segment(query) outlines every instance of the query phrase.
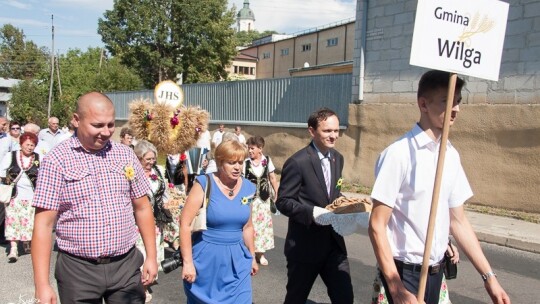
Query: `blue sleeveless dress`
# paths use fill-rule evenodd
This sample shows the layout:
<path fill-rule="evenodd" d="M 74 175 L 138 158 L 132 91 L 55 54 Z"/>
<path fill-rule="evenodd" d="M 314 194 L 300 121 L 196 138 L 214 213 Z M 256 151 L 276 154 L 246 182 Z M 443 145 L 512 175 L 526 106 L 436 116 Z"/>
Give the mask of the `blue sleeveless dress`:
<path fill-rule="evenodd" d="M 210 201 L 207 208 L 207 230 L 202 232 L 193 234 L 193 260 L 197 275 L 195 282 L 191 283 L 184 282 L 184 288 L 188 304 L 208 304 L 213 303 L 228 304 L 252 304 L 251 270 L 253 257 L 244 243 L 242 234 L 243 228 L 249 218 L 251 198 L 247 204 L 242 203 L 243 198 L 252 197 L 256 190 L 254 184 L 244 178 L 240 191 L 235 197 L 229 198 L 220 191 L 211 173 L 210 176 L 211 186 Z M 204 190 L 207 181 L 205 175 L 196 177 Z"/>

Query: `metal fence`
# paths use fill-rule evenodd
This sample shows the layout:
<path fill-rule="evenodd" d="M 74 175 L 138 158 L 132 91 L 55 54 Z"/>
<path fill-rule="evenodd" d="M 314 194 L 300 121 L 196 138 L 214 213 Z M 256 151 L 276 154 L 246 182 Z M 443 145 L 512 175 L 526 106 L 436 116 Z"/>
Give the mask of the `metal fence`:
<path fill-rule="evenodd" d="M 352 74 L 339 74 L 335 75 L 311 76 L 273 79 L 269 79 L 192 84 L 182 85 L 185 96 L 185 104 L 189 106 L 199 106 L 211 112 L 211 123 L 254 123 L 259 124 L 276 123 L 293 125 L 300 122 L 304 127 L 308 114 L 321 107 L 327 107 L 333 109 L 339 115 L 341 125 L 348 125 L 348 105 L 352 99 Z M 128 118 L 129 112 L 129 103 L 136 99 L 143 98 L 154 101 L 153 90 L 145 91 L 117 92 L 106 93 L 115 105 L 117 119 L 124 120 Z"/>

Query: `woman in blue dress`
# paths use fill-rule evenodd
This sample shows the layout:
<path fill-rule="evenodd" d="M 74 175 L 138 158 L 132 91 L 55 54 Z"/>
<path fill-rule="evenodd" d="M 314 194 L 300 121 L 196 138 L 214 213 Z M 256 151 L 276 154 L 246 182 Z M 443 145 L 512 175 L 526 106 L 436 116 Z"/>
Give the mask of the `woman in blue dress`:
<path fill-rule="evenodd" d="M 184 288 L 189 304 L 209 303 L 232 304 L 252 304 L 251 276 L 257 274 L 258 266 L 254 258 L 254 231 L 251 219 L 251 203 L 256 190 L 255 185 L 242 177 L 243 163 L 247 155 L 246 147 L 235 141 L 227 141 L 220 144 L 216 149 L 214 154 L 218 169 L 216 173 L 209 175 L 210 186 L 209 201 L 207 205 L 207 230 L 191 234 L 190 225 L 202 204 L 205 195 L 204 191 L 207 181 L 206 176 L 199 176 L 190 192 L 181 215 L 180 232 L 180 245 L 183 261 L 182 277 L 184 281 Z"/>

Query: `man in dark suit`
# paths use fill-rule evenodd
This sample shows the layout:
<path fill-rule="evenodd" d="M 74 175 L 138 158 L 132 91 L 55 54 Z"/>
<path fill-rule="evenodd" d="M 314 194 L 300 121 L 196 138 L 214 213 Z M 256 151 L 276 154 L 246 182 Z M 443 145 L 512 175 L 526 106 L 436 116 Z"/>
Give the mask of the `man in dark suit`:
<path fill-rule="evenodd" d="M 276 205 L 279 211 L 289 217 L 288 230 L 285 246 L 285 255 L 287 259 L 287 273 L 288 279 L 285 303 L 305 304 L 315 279 L 320 275 L 328 290 L 328 294 L 332 303 L 353 303 L 353 294 L 346 248 L 343 237 L 339 235 L 329 226 L 321 226 L 314 222 L 314 209 L 323 208 L 341 195 L 340 190 L 336 185 L 341 176 L 344 163 L 342 155 L 333 148 L 339 135 L 339 120 L 335 112 L 327 108 L 323 108 L 311 114 L 308 120 L 308 129 L 312 138 L 311 144 L 297 152 L 286 161 L 283 167 Z"/>

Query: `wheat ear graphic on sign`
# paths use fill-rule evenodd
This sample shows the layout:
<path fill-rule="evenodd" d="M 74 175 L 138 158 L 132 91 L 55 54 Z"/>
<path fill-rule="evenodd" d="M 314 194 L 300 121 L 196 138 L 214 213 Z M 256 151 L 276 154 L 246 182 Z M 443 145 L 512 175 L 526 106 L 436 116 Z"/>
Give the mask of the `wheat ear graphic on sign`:
<path fill-rule="evenodd" d="M 471 37 L 477 34 L 485 33 L 491 30 L 495 26 L 495 22 L 486 15 L 481 18 L 478 11 L 472 19 L 470 26 L 468 26 L 463 30 L 462 34 L 458 37 L 458 41 L 463 42 L 466 46 L 470 46 L 470 41 Z"/>
<path fill-rule="evenodd" d="M 466 27 L 458 38 L 458 42 L 459 41 L 463 42 L 466 46 L 471 46 L 471 37 L 477 34 L 489 32 L 495 26 L 495 22 L 486 15 L 480 21 L 480 14 L 477 12 L 471 20 L 471 25 Z"/>

